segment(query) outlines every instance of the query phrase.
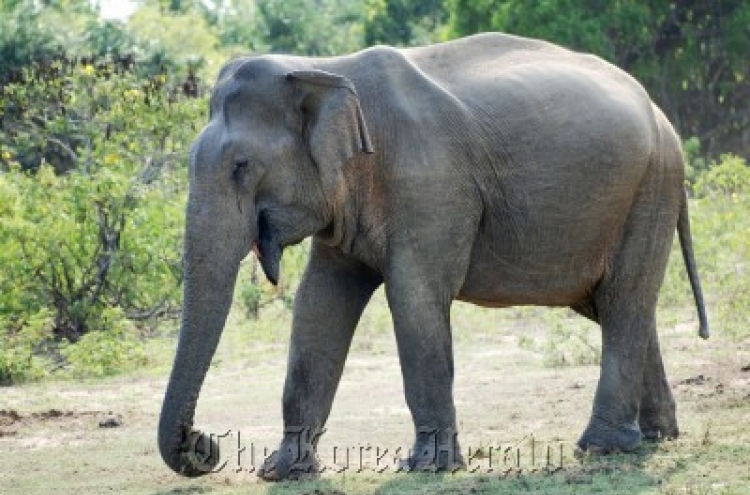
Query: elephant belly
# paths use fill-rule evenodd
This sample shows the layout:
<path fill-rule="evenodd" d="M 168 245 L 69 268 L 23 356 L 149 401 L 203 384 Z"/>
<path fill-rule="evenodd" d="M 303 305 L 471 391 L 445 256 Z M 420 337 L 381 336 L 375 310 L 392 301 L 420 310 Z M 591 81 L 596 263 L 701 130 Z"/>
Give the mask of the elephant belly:
<path fill-rule="evenodd" d="M 487 307 L 505 307 L 518 305 L 567 306 L 586 300 L 604 273 L 604 262 L 597 264 L 579 267 L 579 271 L 573 271 L 569 268 L 561 269 L 554 273 L 544 273 L 545 270 L 527 270 L 522 266 L 510 266 L 493 263 L 482 263 L 480 268 L 470 270 L 458 295 L 458 299 L 464 301 Z"/>
<path fill-rule="evenodd" d="M 616 232 L 603 225 L 599 235 L 574 231 L 564 235 L 543 236 L 525 240 L 521 238 L 493 242 L 488 239 L 480 239 L 475 246 L 467 273 L 457 299 L 488 307 L 504 307 L 518 305 L 568 306 L 587 300 L 598 283 L 606 273 L 612 254 Z"/>

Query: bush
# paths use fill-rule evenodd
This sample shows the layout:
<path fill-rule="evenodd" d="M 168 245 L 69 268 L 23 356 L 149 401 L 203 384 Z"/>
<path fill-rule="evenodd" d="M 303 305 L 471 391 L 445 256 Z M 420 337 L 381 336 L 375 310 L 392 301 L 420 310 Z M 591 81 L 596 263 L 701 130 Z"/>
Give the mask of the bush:
<path fill-rule="evenodd" d="M 750 193 L 750 169 L 743 158 L 730 154 L 722 155 L 720 162 L 714 164 L 696 180 L 695 187 L 695 192 L 698 197 L 715 197 L 720 196 L 737 198 L 738 195 Z"/>
<path fill-rule="evenodd" d="M 92 331 L 81 349 L 100 352 L 85 363 L 83 350 L 61 353 L 77 369 L 91 369 L 98 374 L 106 374 L 122 365 L 116 356 L 121 352 L 137 361 L 134 343 L 124 338 L 126 319 L 142 319 L 171 313 L 180 306 L 181 250 L 186 185 L 184 167 L 185 149 L 197 130 L 197 125 L 206 101 L 180 98 L 158 79 L 143 79 L 107 66 L 57 64 L 53 74 L 27 70 L 23 83 L 5 85 L 0 92 L 0 182 L 0 360 L 5 371 L 0 370 L 6 383 L 38 375 L 34 354 L 44 353 L 61 340 L 76 342 Z M 39 328 L 35 315 L 46 314 L 50 323 Z M 119 348 L 113 342 L 123 338 Z"/>
<path fill-rule="evenodd" d="M 101 317 L 103 327 L 97 331 L 92 331 L 83 336 L 75 345 L 64 343 L 59 352 L 66 362 L 66 375 L 77 378 L 106 376 L 129 370 L 133 370 L 146 365 L 148 361 L 143 342 L 136 338 L 133 325 L 125 316 L 119 308 L 109 308 Z"/>
<path fill-rule="evenodd" d="M 5 386 L 37 379 L 46 375 L 45 362 L 39 355 L 40 346 L 44 344 L 50 333 L 52 324 L 52 316 L 46 309 L 42 309 L 38 313 L 31 315 L 22 321 L 18 320 L 5 321 L 3 325 L 6 329 L 5 333 L 0 335 L 0 386 Z"/>

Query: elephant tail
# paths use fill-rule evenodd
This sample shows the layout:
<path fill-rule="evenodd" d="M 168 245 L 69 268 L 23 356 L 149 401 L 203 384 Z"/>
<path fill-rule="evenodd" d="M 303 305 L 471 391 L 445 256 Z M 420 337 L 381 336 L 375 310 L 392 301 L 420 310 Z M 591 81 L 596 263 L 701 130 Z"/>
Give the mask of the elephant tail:
<path fill-rule="evenodd" d="M 677 229 L 683 257 L 686 267 L 690 284 L 692 289 L 699 316 L 699 336 L 704 339 L 708 339 L 710 334 L 704 299 L 700 281 L 697 271 L 690 228 L 687 198 L 687 194 L 683 193 L 678 220 Z"/>

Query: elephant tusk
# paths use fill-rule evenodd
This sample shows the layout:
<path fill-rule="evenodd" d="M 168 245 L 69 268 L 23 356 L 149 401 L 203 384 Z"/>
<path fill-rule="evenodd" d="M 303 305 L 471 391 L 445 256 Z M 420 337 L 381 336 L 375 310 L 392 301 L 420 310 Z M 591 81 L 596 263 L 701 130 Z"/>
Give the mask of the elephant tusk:
<path fill-rule="evenodd" d="M 258 259 L 260 260 L 262 257 L 259 247 L 259 244 L 257 240 L 252 242 L 252 250 L 255 254 Z"/>

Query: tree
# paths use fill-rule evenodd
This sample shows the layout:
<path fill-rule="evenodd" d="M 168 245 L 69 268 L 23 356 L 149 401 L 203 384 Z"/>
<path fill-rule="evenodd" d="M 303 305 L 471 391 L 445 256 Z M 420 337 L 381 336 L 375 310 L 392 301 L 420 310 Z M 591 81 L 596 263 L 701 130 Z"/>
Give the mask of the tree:
<path fill-rule="evenodd" d="M 7 81 L 19 78 L 23 68 L 35 61 L 41 61 L 53 59 L 57 51 L 54 34 L 49 28 L 40 21 L 41 11 L 37 9 L 27 0 L 3 0 L 0 6 L 0 86 Z"/>
<path fill-rule="evenodd" d="M 190 10 L 183 12 L 171 12 L 162 14 L 158 5 L 146 4 L 138 9 L 129 19 L 127 25 L 128 30 L 140 45 L 148 47 L 154 53 L 162 53 L 165 60 L 172 62 L 169 67 L 169 71 L 176 71 L 187 66 L 188 62 L 199 65 L 216 63 L 219 40 L 204 17 L 200 13 Z M 211 65 L 208 69 L 212 72 L 219 68 Z M 187 37 L 184 33 L 191 33 Z"/>
<path fill-rule="evenodd" d="M 425 44 L 437 40 L 439 28 L 446 22 L 448 13 L 445 0 L 365 0 L 365 13 L 364 30 L 365 42 L 368 46 L 381 43 L 404 45 Z"/>
<path fill-rule="evenodd" d="M 203 14 L 217 34 L 221 47 L 242 47 L 254 49 L 258 41 L 255 31 L 250 27 L 254 25 L 258 11 L 255 0 L 225 0 L 215 3 L 215 9 L 205 9 Z"/>
<path fill-rule="evenodd" d="M 321 56 L 348 53 L 362 47 L 361 15 L 362 11 L 360 1 L 346 0 L 257 0 L 257 15 L 252 19 L 251 28 L 255 36 L 255 49 L 259 51 L 278 53 L 291 53 L 303 55 Z"/>

